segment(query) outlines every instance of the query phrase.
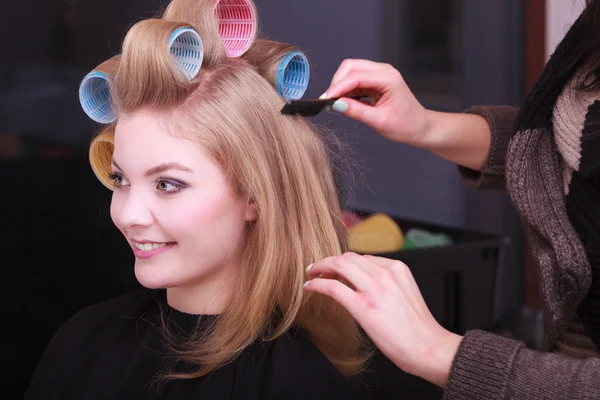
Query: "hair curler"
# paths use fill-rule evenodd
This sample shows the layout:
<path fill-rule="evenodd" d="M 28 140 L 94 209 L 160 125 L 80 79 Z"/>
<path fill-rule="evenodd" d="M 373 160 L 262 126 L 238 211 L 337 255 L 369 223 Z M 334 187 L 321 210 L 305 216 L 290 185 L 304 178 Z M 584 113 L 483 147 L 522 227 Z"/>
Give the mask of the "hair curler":
<path fill-rule="evenodd" d="M 302 98 L 308 86 L 310 75 L 310 66 L 308 60 L 304 54 L 298 51 L 292 51 L 281 60 L 277 66 L 275 80 L 276 87 L 280 94 L 287 100 L 296 100 Z"/>
<path fill-rule="evenodd" d="M 251 0 L 214 0 L 214 6 L 217 17 L 219 21 L 219 33 L 228 57 L 233 58 L 241 57 L 250 48 L 256 37 L 257 31 L 257 13 L 254 4 Z"/>
<path fill-rule="evenodd" d="M 176 68 L 183 72 L 188 79 L 192 80 L 199 72 L 202 64 L 204 54 L 203 43 L 198 33 L 190 27 L 183 27 L 174 30 L 169 39 L 168 45 L 170 53 L 174 58 Z"/>
<path fill-rule="evenodd" d="M 99 65 L 92 71 L 85 76 L 80 85 L 79 90 L 79 95 L 80 103 L 85 113 L 94 121 L 105 124 L 112 122 L 115 118 L 112 101 L 111 92 L 111 86 L 117 71 L 120 59 L 120 56 L 115 56 Z"/>
<path fill-rule="evenodd" d="M 80 85 L 79 90 L 80 103 L 85 113 L 93 120 L 102 124 L 108 124 L 114 121 L 116 117 L 111 94 L 111 87 L 118 69 L 121 55 L 117 55 L 99 65 L 95 69 L 85 76 Z M 202 64 L 204 54 L 203 43 L 198 33 L 190 27 L 181 27 L 173 30 L 169 38 L 167 45 L 169 53 L 173 56 L 173 65 L 185 75 L 191 81 L 199 72 Z"/>
<path fill-rule="evenodd" d="M 110 126 L 103 131 L 92 141 L 89 152 L 89 159 L 92 170 L 96 176 L 104 186 L 111 190 L 115 190 L 110 177 L 112 169 L 112 155 L 114 147 L 114 128 Z"/>

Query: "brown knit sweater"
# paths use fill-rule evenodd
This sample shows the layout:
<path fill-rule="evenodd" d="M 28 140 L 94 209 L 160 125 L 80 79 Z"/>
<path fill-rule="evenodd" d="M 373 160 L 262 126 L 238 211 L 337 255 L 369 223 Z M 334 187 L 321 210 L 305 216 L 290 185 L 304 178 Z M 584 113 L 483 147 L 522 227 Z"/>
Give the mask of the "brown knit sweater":
<path fill-rule="evenodd" d="M 511 107 L 495 106 L 470 108 L 467 112 L 480 115 L 488 121 L 492 134 L 490 154 L 481 173 L 460 167 L 461 176 L 468 185 L 475 188 L 506 188 L 521 215 L 524 227 L 539 266 L 540 286 L 544 309 L 546 352 L 541 353 L 526 348 L 523 343 L 481 331 L 470 331 L 465 336 L 454 361 L 445 393 L 445 399 L 600 399 L 600 355 L 590 336 L 590 329 L 581 323 L 577 311 L 581 304 L 590 299 L 591 267 L 583 245 L 569 218 L 565 197 L 568 194 L 573 172 L 578 170 L 581 157 L 581 136 L 595 100 L 599 95 L 581 93 L 573 88 L 573 83 L 569 83 L 559 96 L 552 114 L 553 134 L 535 129 L 514 134 L 515 120 L 519 110 Z M 600 320 L 600 309 L 586 307 L 583 316 L 587 319 Z M 600 127 L 589 124 L 600 136 Z"/>

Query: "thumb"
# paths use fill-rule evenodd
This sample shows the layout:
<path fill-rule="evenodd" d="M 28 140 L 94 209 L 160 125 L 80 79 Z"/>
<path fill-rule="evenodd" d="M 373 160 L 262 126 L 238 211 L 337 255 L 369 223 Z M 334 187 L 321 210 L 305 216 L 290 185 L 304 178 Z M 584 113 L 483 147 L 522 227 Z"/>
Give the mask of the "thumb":
<path fill-rule="evenodd" d="M 331 110 L 373 127 L 374 124 L 376 124 L 378 111 L 374 106 L 369 103 L 356 100 L 344 97 L 332 103 Z"/>

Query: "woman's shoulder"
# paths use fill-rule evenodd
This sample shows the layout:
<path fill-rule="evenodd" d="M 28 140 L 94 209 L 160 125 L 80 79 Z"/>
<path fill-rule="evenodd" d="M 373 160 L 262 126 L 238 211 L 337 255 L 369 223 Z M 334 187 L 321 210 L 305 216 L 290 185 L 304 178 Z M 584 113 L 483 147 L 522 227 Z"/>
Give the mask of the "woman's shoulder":
<path fill-rule="evenodd" d="M 320 350 L 312 340 L 309 334 L 305 329 L 297 327 L 293 327 L 275 340 L 270 351 L 270 357 L 275 361 L 285 360 L 303 362 L 307 365 L 312 365 L 319 368 L 333 371 L 337 371 L 334 366 Z"/>
<path fill-rule="evenodd" d="M 81 365 L 96 357 L 99 348 L 119 337 L 121 333 L 135 331 L 135 327 L 139 322 L 140 318 L 151 313 L 158 308 L 158 293 L 144 290 L 119 296 L 84 308 L 76 313 L 60 326 L 47 345 L 39 361 L 29 386 L 27 398 L 33 398 L 49 390 L 60 390 L 68 379 L 74 379 L 78 372 L 74 365 Z"/>
<path fill-rule="evenodd" d="M 364 398 L 361 385 L 358 380 L 344 377 L 331 362 L 319 349 L 311 339 L 307 331 L 301 328 L 294 327 L 271 343 L 265 367 L 265 375 L 263 383 L 263 393 L 266 398 L 304 399 L 309 397 L 313 400 L 322 399 L 360 399 Z"/>
<path fill-rule="evenodd" d="M 86 307 L 77 312 L 66 321 L 62 325 L 56 333 L 53 340 L 71 341 L 72 336 L 83 337 L 87 334 L 91 334 L 95 333 L 100 334 L 113 325 L 123 325 L 128 323 L 128 321 L 137 319 L 151 311 L 158 308 L 161 294 L 159 292 L 147 290 L 138 291 L 120 295 Z"/>
<path fill-rule="evenodd" d="M 110 298 L 98 303 L 85 307 L 73 316 L 76 317 L 86 317 L 90 316 L 103 317 L 114 317 L 115 314 L 122 315 L 134 315 L 137 313 L 145 311 L 149 308 L 158 307 L 158 305 L 164 297 L 164 291 L 143 289 Z"/>

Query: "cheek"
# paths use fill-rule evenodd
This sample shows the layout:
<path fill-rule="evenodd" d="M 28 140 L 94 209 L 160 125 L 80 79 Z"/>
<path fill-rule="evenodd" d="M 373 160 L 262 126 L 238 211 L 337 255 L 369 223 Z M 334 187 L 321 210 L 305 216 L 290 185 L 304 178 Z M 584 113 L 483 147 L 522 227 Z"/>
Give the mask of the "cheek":
<path fill-rule="evenodd" d="M 123 230 L 122 224 L 120 223 L 119 216 L 123 207 L 125 201 L 124 196 L 117 191 L 114 191 L 112 197 L 110 207 L 110 215 L 113 222 L 120 230 Z"/>
<path fill-rule="evenodd" d="M 180 202 L 175 202 L 157 211 L 161 215 L 157 218 L 161 221 L 161 226 L 166 227 L 180 231 L 186 231 L 191 234 L 200 232 L 204 232 L 223 214 L 218 199 L 205 198 L 201 202 L 191 198 Z"/>
<path fill-rule="evenodd" d="M 175 206 L 164 209 L 160 219 L 162 220 L 161 227 L 172 235 L 188 236 L 193 237 L 195 242 L 215 242 L 219 243 L 231 241 L 242 230 L 245 224 L 244 217 L 244 209 L 237 203 L 228 198 L 208 198 L 200 202 L 191 200 L 179 203 Z"/>

